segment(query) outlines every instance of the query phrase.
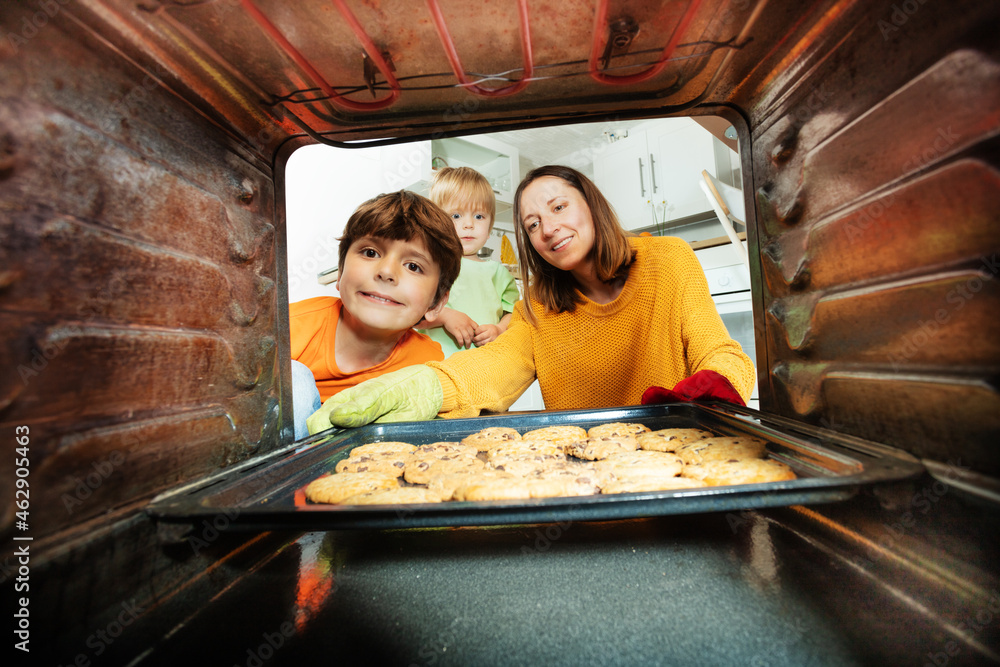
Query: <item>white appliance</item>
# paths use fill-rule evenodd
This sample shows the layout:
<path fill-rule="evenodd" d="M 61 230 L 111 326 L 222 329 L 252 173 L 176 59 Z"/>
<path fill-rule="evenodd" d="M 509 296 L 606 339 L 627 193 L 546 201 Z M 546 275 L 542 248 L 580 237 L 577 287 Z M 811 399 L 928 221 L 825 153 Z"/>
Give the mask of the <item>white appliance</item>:
<path fill-rule="evenodd" d="M 739 256 L 729 244 L 700 250 L 695 253 L 704 268 L 710 292 L 730 336 L 738 342 L 757 367 L 750 278 L 749 270 L 745 264 L 739 261 Z M 748 408 L 759 409 L 758 383 L 755 382 L 751 398 L 748 402 Z"/>

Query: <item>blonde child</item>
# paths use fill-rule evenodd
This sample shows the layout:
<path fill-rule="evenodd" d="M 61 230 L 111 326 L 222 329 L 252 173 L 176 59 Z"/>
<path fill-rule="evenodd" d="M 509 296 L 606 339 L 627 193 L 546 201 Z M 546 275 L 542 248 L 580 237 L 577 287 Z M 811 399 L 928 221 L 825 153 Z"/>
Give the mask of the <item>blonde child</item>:
<path fill-rule="evenodd" d="M 469 167 L 443 168 L 437 172 L 430 191 L 430 199 L 444 210 L 451 219 L 461 242 L 463 255 L 460 274 L 452 287 L 448 304 L 433 322 L 421 322 L 422 331 L 440 344 L 446 357 L 461 349 L 484 345 L 494 340 L 507 329 L 515 303 L 519 297 L 515 282 L 509 271 L 501 263 L 481 260 L 477 255 L 488 239 L 493 227 L 496 205 L 492 188 L 484 176 Z"/>

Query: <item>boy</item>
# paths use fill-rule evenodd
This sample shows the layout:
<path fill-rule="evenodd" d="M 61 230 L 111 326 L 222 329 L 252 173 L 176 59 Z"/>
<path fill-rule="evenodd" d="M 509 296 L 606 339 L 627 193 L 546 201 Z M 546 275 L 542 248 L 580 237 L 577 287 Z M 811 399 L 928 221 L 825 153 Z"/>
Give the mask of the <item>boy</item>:
<path fill-rule="evenodd" d="M 484 345 L 496 339 L 506 329 L 519 294 L 514 278 L 506 268 L 498 262 L 481 260 L 477 253 L 486 244 L 493 227 L 496 205 L 492 187 L 483 175 L 468 167 L 442 168 L 436 174 L 430 190 L 430 199 L 444 210 L 451 218 L 462 246 L 463 257 L 460 274 L 452 287 L 447 307 L 442 310 L 436 322 L 421 322 L 418 326 L 431 338 L 439 343 L 446 358 L 461 349 Z"/>
<path fill-rule="evenodd" d="M 296 439 L 331 426 L 305 422 L 310 415 L 337 392 L 379 375 L 412 365 L 444 359 L 440 345 L 410 328 L 419 321 L 434 322 L 448 300 L 449 291 L 460 270 L 462 250 L 452 221 L 430 200 L 405 190 L 379 196 L 361 205 L 350 218 L 340 239 L 337 287 L 341 297 L 317 297 L 290 304 L 289 311 Z"/>

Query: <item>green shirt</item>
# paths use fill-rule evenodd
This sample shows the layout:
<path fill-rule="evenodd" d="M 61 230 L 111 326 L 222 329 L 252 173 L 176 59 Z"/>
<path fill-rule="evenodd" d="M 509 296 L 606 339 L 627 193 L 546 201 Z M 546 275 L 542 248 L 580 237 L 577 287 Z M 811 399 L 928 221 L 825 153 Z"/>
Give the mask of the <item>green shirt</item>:
<path fill-rule="evenodd" d="M 452 286 L 447 307 L 464 313 L 479 325 L 488 324 L 497 324 L 505 313 L 513 312 L 513 306 L 520 297 L 514 278 L 503 264 L 491 260 L 479 261 L 462 258 L 460 274 Z M 447 333 L 443 327 L 418 330 L 440 344 L 446 358 L 460 349 L 454 338 Z"/>

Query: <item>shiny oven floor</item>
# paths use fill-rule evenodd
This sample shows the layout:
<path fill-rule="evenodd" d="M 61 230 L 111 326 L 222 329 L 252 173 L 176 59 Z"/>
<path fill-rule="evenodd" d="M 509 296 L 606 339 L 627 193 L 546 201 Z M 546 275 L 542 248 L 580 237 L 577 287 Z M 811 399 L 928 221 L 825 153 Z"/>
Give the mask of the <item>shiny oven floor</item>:
<path fill-rule="evenodd" d="M 602 522 L 467 528 L 316 532 L 288 538 L 267 560 L 143 657 L 137 664 L 178 664 L 196 657 L 204 664 L 257 666 L 317 664 L 346 665 L 811 665 L 890 664 L 979 664 L 996 649 L 999 614 L 978 630 L 959 623 L 989 606 L 988 597 L 976 604 L 958 590 L 957 581 L 988 592 L 996 575 L 982 575 L 996 544 L 997 524 L 945 495 L 935 507 L 937 513 L 893 541 L 884 519 L 872 494 L 845 503 L 815 508 L 795 507 Z M 954 553 L 929 547 L 904 563 L 904 536 L 951 544 Z M 965 559 L 959 567 L 951 559 L 958 554 Z"/>

